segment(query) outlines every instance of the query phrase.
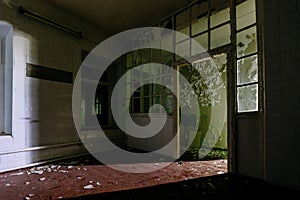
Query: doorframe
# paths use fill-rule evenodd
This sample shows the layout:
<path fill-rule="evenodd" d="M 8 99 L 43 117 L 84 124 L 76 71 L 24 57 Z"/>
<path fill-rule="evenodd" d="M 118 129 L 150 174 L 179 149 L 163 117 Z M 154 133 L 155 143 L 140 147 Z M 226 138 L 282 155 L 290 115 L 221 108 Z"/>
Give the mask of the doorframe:
<path fill-rule="evenodd" d="M 227 57 L 227 69 L 226 67 L 227 74 L 226 72 L 227 78 L 227 111 L 227 164 L 228 172 L 235 172 L 236 168 L 236 129 L 236 93 L 236 68 L 235 49 L 235 45 L 234 46 L 233 43 L 227 45 L 208 51 L 208 52 L 211 56 L 214 55 L 222 53 L 226 53 Z M 234 35 L 236 34 L 232 34 L 230 35 Z"/>
<path fill-rule="evenodd" d="M 236 123 L 235 119 L 236 111 L 236 85 L 235 87 L 236 81 L 236 67 L 235 61 L 236 63 L 234 51 L 235 45 L 229 44 L 207 51 L 210 56 L 225 53 L 227 61 L 226 72 L 227 79 L 226 83 L 226 87 L 227 109 L 226 107 L 227 115 L 227 162 L 228 172 L 235 172 L 236 139 Z M 174 130 L 178 130 L 179 120 L 178 115 L 179 105 L 177 100 L 173 107 L 173 111 L 174 115 L 173 117 L 175 122 L 174 125 Z M 179 68 L 187 64 L 187 62 L 182 63 L 175 63 L 175 67 L 177 72 L 179 73 Z M 180 149 L 180 137 L 178 137 L 178 146 Z M 176 83 L 177 94 L 179 93 L 178 88 Z M 176 79 L 177 83 L 179 81 Z"/>

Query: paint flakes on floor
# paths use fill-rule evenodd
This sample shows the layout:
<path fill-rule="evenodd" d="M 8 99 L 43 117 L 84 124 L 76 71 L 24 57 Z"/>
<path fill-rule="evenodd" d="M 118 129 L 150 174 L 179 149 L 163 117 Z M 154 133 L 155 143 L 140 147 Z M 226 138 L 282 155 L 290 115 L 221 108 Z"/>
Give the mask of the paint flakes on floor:
<path fill-rule="evenodd" d="M 216 175 L 221 172 L 227 172 L 227 164 L 226 160 L 217 160 L 213 161 L 200 161 L 164 163 L 144 163 L 124 165 L 124 167 L 131 168 L 150 167 L 154 165 L 168 165 L 161 169 L 150 173 L 138 174 L 122 172 L 101 164 L 91 163 L 93 164 L 76 162 L 60 163 L 51 165 L 47 165 L 24 169 L 0 174 L 1 178 L 0 187 L 0 199 L 11 199 L 15 200 L 28 198 L 33 199 L 56 199 L 101 193 L 139 188 L 181 181 L 206 176 Z M 29 192 L 35 196 L 29 196 Z"/>

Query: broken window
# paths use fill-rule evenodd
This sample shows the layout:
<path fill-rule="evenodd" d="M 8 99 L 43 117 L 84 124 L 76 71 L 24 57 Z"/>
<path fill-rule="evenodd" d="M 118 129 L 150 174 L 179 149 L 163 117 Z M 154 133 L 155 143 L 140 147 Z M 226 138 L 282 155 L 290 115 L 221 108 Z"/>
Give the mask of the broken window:
<path fill-rule="evenodd" d="M 248 112 L 258 111 L 259 107 L 258 102 L 259 104 L 259 70 L 258 65 L 257 30 L 255 8 L 255 0 L 248 0 L 241 3 L 236 6 L 236 12 L 237 32 L 236 36 L 237 40 L 236 44 L 237 54 L 237 84 L 237 109 L 239 113 Z"/>

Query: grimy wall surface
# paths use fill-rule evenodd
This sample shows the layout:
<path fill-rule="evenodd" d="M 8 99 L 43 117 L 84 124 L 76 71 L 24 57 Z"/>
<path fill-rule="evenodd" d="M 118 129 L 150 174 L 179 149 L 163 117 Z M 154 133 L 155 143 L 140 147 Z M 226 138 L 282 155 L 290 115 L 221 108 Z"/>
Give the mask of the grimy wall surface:
<path fill-rule="evenodd" d="M 271 182 L 287 186 L 300 188 L 300 148 L 299 144 L 300 138 L 299 124 L 300 104 L 300 15 L 300 0 L 294 0 L 287 1 L 281 0 L 264 0 L 264 31 L 265 63 L 266 105 L 265 104 L 266 111 L 264 153 L 265 151 L 264 160 L 265 179 Z"/>
<path fill-rule="evenodd" d="M 11 135 L 0 135 L 0 171 L 27 165 L 41 161 L 71 155 L 77 155 L 85 151 L 76 132 L 72 116 L 72 99 L 71 99 L 73 84 L 56 81 L 45 80 L 26 76 L 26 64 L 32 64 L 72 73 L 74 78 L 81 63 L 81 49 L 89 51 L 96 45 L 106 37 L 101 31 L 97 30 L 91 25 L 54 7 L 47 0 L 28 0 L 24 1 L 14 1 L 25 8 L 39 13 L 55 21 L 83 32 L 83 38 L 79 38 L 68 33 L 45 24 L 29 18 L 18 13 L 16 8 L 6 3 L 7 1 L 0 1 L 0 21 L 5 22 L 11 25 L 13 29 L 13 92 L 12 131 Z"/>

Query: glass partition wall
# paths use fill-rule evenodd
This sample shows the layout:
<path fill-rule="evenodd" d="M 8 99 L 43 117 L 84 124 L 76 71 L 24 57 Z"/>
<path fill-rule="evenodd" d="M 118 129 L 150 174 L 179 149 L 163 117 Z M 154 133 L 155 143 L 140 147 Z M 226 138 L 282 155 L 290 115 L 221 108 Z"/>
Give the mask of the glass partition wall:
<path fill-rule="evenodd" d="M 252 0 L 200 0 L 188 5 L 177 12 L 159 21 L 155 26 L 176 30 L 192 38 L 200 44 L 209 54 L 217 64 L 227 92 L 226 110 L 227 112 L 224 121 L 224 126 L 215 147 L 217 149 L 225 150 L 229 149 L 232 154 L 232 147 L 234 142 L 231 141 L 234 130 L 234 119 L 239 115 L 260 112 L 262 104 L 260 98 L 262 89 L 260 68 L 258 59 L 260 58 L 258 49 L 256 1 Z M 132 70 L 128 78 L 127 86 L 129 89 L 134 83 L 135 87 L 142 85 L 132 95 L 127 97 L 128 109 L 132 116 L 138 117 L 142 117 L 149 112 L 149 108 L 155 104 L 159 104 L 163 106 L 168 116 L 173 118 L 173 131 L 175 135 L 178 126 L 178 116 L 179 110 L 175 96 L 169 89 L 158 84 L 149 84 L 143 85 L 143 82 L 149 82 L 147 74 L 158 74 L 155 78 L 161 81 L 173 79 L 172 75 L 164 73 L 146 71 L 151 69 L 143 70 Z M 195 74 L 191 70 L 184 59 L 199 56 L 193 54 L 194 47 L 189 39 L 182 40 L 180 37 L 175 37 L 175 41 L 169 40 L 157 41 L 152 44 L 152 48 L 136 50 L 126 54 L 122 58 L 124 64 L 125 70 L 134 69 L 136 66 L 148 63 L 159 63 L 167 65 L 177 70 L 181 73 L 188 79 Z M 192 142 L 191 149 L 199 149 L 202 143 L 207 130 L 207 124 L 210 120 L 210 105 L 199 101 L 202 110 L 202 114 L 197 135 Z M 175 54 L 164 50 L 160 50 L 161 46 L 171 45 L 174 50 Z M 151 111 L 158 114 L 162 112 L 161 107 L 158 107 Z M 205 86 L 204 86 L 198 95 L 205 95 Z M 186 55 L 181 57 L 176 54 Z M 189 140 L 189 137 L 181 140 Z M 201 59 L 197 61 L 202 63 Z"/>

